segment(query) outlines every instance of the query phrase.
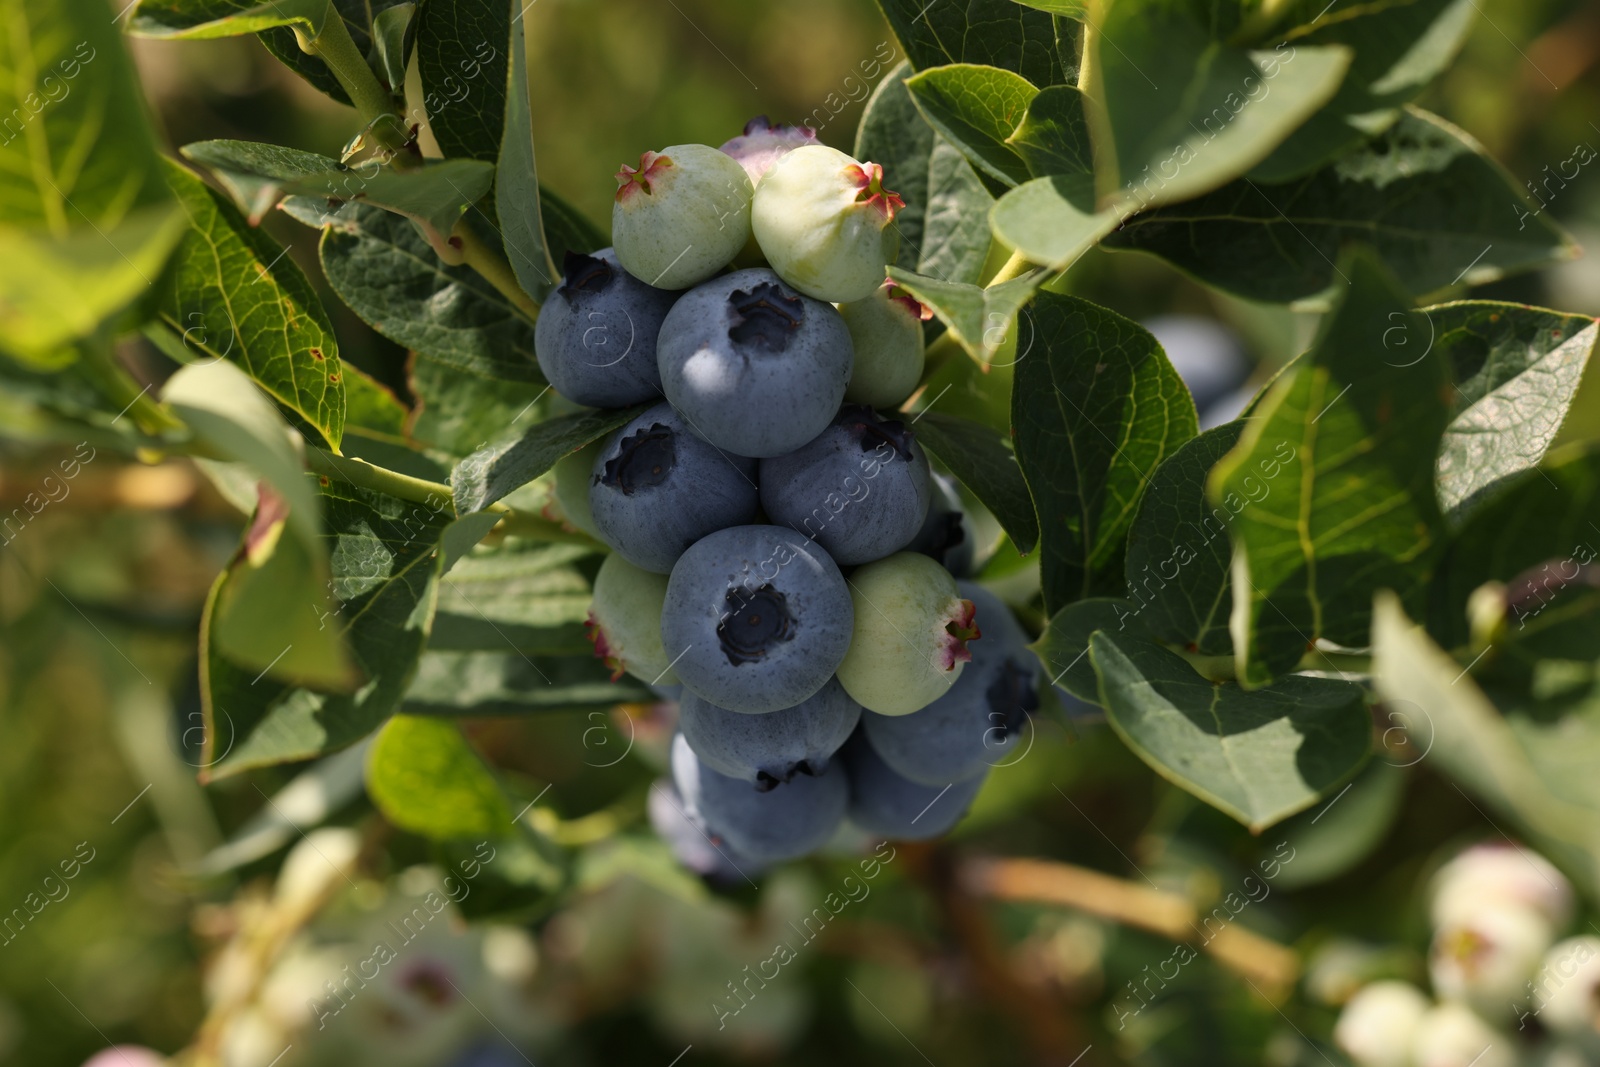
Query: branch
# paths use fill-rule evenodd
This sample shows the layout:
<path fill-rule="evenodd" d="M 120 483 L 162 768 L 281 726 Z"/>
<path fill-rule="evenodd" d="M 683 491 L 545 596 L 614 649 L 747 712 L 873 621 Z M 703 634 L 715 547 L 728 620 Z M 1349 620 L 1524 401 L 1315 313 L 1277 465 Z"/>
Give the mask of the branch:
<path fill-rule="evenodd" d="M 1204 949 L 1230 970 L 1262 985 L 1274 1000 L 1290 990 L 1299 973 L 1299 958 L 1293 950 L 1231 922 L 1210 933 L 1196 924 L 1199 916 L 1192 902 L 1179 895 L 1069 864 L 1029 859 L 983 858 L 967 862 L 961 876 L 970 893 L 999 900 L 1051 904 L 1077 909 L 1115 922 L 1168 937 Z"/>

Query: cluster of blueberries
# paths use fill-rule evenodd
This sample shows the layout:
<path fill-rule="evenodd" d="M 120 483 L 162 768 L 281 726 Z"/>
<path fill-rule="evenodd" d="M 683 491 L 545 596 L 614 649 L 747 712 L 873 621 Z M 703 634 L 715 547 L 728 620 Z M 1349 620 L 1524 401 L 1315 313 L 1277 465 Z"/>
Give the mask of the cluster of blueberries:
<path fill-rule="evenodd" d="M 891 413 L 915 391 L 923 371 L 923 307 L 885 281 L 899 197 L 883 189 L 881 169 L 816 142 L 814 131 L 756 121 L 721 149 L 685 144 L 650 153 L 618 174 L 611 248 L 566 258 L 563 281 L 540 312 L 535 339 L 540 366 L 557 393 L 597 408 L 652 404 L 617 432 L 557 464 L 555 495 L 565 515 L 613 549 L 596 574 L 589 630 L 598 656 L 679 701 L 679 730 L 671 749 L 672 776 L 652 793 L 652 820 L 685 863 L 705 874 L 755 868 L 811 853 L 839 835 L 926 839 L 946 832 L 963 816 L 991 767 L 1005 760 L 1038 704 L 1038 666 L 1023 629 L 994 594 L 958 578 L 973 567 L 972 526 L 951 480 L 933 470 L 912 426 Z"/>

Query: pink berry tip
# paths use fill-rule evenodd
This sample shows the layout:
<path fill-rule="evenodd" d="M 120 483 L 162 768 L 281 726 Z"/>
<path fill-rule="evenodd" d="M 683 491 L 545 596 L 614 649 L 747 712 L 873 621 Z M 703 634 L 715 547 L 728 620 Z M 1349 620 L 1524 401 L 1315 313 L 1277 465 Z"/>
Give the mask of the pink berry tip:
<path fill-rule="evenodd" d="M 981 638 L 981 632 L 976 622 L 976 609 L 973 600 L 961 599 L 956 601 L 950 618 L 944 628 L 947 636 L 942 645 L 940 663 L 943 670 L 953 670 L 957 663 L 971 662 L 972 656 L 966 642 Z"/>
<path fill-rule="evenodd" d="M 600 624 L 591 610 L 588 614 L 584 625 L 585 635 L 594 647 L 594 656 L 602 660 L 611 670 L 611 681 L 616 682 L 621 678 L 624 672 L 623 660 L 616 650 L 612 649 Z"/>
<path fill-rule="evenodd" d="M 645 151 L 640 158 L 640 165 L 636 168 L 624 164 L 614 176 L 619 184 L 615 196 L 616 201 L 623 202 L 637 189 L 641 189 L 647 196 L 654 192 L 653 183 L 660 180 L 664 171 L 674 165 L 670 157 L 651 151 Z"/>
<path fill-rule="evenodd" d="M 885 224 L 893 220 L 895 214 L 905 206 L 904 201 L 898 194 L 883 188 L 883 171 L 881 165 L 871 162 L 851 164 L 845 168 L 846 178 L 858 188 L 857 202 L 870 204 L 882 214 Z"/>

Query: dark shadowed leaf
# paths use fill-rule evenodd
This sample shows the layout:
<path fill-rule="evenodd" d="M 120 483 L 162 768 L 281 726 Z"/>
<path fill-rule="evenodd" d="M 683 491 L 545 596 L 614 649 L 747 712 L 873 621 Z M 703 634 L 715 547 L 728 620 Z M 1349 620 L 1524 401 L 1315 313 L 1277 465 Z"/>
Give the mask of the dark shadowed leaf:
<path fill-rule="evenodd" d="M 1507 174 L 1466 135 L 1435 116 L 1410 108 L 1379 137 L 1301 180 L 1275 186 L 1242 179 L 1192 201 L 1138 215 L 1105 240 L 1105 247 L 1149 251 L 1165 258 L 1202 281 L 1248 299 L 1325 305 L 1332 287 L 1342 283 L 1334 267 L 1343 246 L 1354 241 L 1370 245 L 1407 291 L 1422 294 L 1461 282 L 1477 284 L 1575 254 L 1575 247 L 1557 227 L 1538 215 Z"/>
<path fill-rule="evenodd" d="M 392 715 L 410 682 L 431 629 L 444 559 L 440 544 L 451 522 L 450 514 L 331 480 L 320 489 L 327 530 L 325 537 L 332 568 L 332 590 L 340 606 L 322 621 L 327 626 L 341 629 L 367 681 L 353 693 L 333 694 L 285 685 L 240 668 L 220 653 L 209 629 L 202 632 L 202 700 L 211 727 L 206 736 L 234 739 L 227 753 L 207 752 L 207 776 L 220 777 L 250 768 L 306 758 L 349 744 L 368 734 Z"/>
<path fill-rule="evenodd" d="M 1000 431 L 978 422 L 929 410 L 918 415 L 912 428 L 924 447 L 976 496 L 996 517 L 1021 553 L 1028 554 L 1038 542 L 1039 530 L 1035 509 L 1009 438 Z"/>
<path fill-rule="evenodd" d="M 613 683 L 603 662 L 591 656 L 528 656 L 514 652 L 473 652 L 431 651 L 423 656 L 422 664 L 406 698 L 405 709 L 414 714 L 470 716 L 540 714 L 602 709 L 624 702 L 654 702 L 658 698 L 640 682 L 627 676 Z"/>
<path fill-rule="evenodd" d="M 1252 180 L 1281 183 L 1302 176 L 1357 145 L 1400 117 L 1400 110 L 1450 64 L 1466 37 L 1478 10 L 1475 0 L 1384 0 L 1347 9 L 1330 9 L 1324 0 L 1300 0 L 1289 22 L 1306 21 L 1289 34 L 1293 47 L 1340 45 L 1352 50 L 1352 64 L 1335 95 L 1250 172 Z"/>
<path fill-rule="evenodd" d="M 1409 597 L 1422 590 L 1445 528 L 1432 491 L 1435 456 L 1450 413 L 1449 369 L 1441 357 L 1414 359 L 1398 340 L 1427 337 L 1427 320 L 1368 256 L 1346 256 L 1340 269 L 1352 282 L 1338 308 L 1325 321 L 1309 356 L 1276 383 L 1250 420 L 1238 445 L 1211 471 L 1210 501 L 1226 514 L 1234 549 L 1232 634 L 1239 678 L 1247 685 L 1261 685 L 1295 665 L 1318 638 L 1354 648 L 1366 644 L 1373 593 L 1384 587 Z"/>
<path fill-rule="evenodd" d="M 445 266 L 407 220 L 376 208 L 351 203 L 329 221 L 321 243 L 321 259 L 327 279 L 342 300 L 383 335 L 435 361 L 484 378 L 542 383 L 534 353 L 534 326 L 507 299 L 470 268 Z M 291 200 L 291 212 L 300 216 Z"/>
<path fill-rule="evenodd" d="M 1074 82 L 1077 78 L 1075 39 L 1079 27 L 1068 19 L 1019 5 L 1010 0 L 880 0 L 879 5 L 916 70 L 956 63 L 984 64 L 1013 71 L 1040 87 Z"/>
<path fill-rule="evenodd" d="M 1187 442 L 1157 468 L 1129 531 L 1125 567 L 1128 596 L 1135 602 L 1141 622 L 1159 639 L 1204 655 L 1222 655 L 1232 651 L 1228 628 L 1232 602 L 1229 587 L 1232 549 L 1227 530 L 1227 513 L 1212 506 L 1206 495 L 1207 478 L 1215 464 L 1236 445 L 1245 425 L 1237 421 L 1208 431 Z M 1258 476 L 1271 486 L 1264 470 Z M 1281 464 L 1268 466 L 1270 470 L 1281 471 Z"/>
<path fill-rule="evenodd" d="M 1098 188 L 1102 207 L 1124 198 L 1143 208 L 1189 200 L 1239 177 L 1262 160 L 1334 94 L 1349 64 L 1350 50 L 1342 47 L 1285 46 L 1276 51 L 1251 51 L 1225 43 L 1226 25 L 1206 25 L 1191 5 L 1160 0 L 1118 0 L 1086 36 L 1085 93 L 1099 105 L 1089 108 L 1100 163 Z"/>
<path fill-rule="evenodd" d="M 905 80 L 917 108 L 935 130 L 964 153 L 983 173 L 1006 186 L 1014 186 L 1030 177 L 1027 161 L 1010 142 L 1039 89 L 1020 76 L 1001 68 L 968 64 L 954 64 L 923 70 Z"/>
<path fill-rule="evenodd" d="M 508 0 L 430 0 L 418 10 L 416 54 L 429 127 L 445 156 L 497 162 L 506 125 L 507 87 L 509 83 L 511 22 L 514 8 Z"/>
<path fill-rule="evenodd" d="M 1091 635 L 1102 630 L 1117 633 L 1127 632 L 1146 640 L 1150 636 L 1140 621 L 1137 605 L 1123 598 L 1091 597 L 1073 602 L 1052 615 L 1040 639 L 1031 646 L 1043 665 L 1047 677 L 1055 684 L 1081 700 L 1096 704 L 1100 702 L 1099 684 L 1089 652 Z"/>
<path fill-rule="evenodd" d="M 467 457 L 452 470 L 451 481 L 458 515 L 481 510 L 548 470 L 562 457 L 619 428 L 646 409 L 641 406 L 627 409 L 592 411 L 558 417 L 539 424 L 515 441 L 490 447 Z"/>
<path fill-rule="evenodd" d="M 1286 677 L 1269 688 L 1252 691 L 1201 677 L 1183 658 L 1150 641 L 1102 630 L 1091 638 L 1091 657 L 1100 680 L 1101 702 L 1116 733 L 1157 773 L 1258 832 L 1306 808 L 1339 787 L 1359 769 L 1370 749 L 1371 723 L 1361 687 L 1347 682 L 1298 676 Z"/>
<path fill-rule="evenodd" d="M 1143 491 L 1159 463 L 1197 432 L 1197 418 L 1191 396 L 1152 335 L 1134 322 L 1084 300 L 1042 291 L 1021 318 L 1033 331 L 1020 337 L 1012 406 L 1016 453 L 1041 518 L 1042 579 L 1046 608 L 1053 613 L 1079 597 L 1121 592 L 1123 543 Z"/>

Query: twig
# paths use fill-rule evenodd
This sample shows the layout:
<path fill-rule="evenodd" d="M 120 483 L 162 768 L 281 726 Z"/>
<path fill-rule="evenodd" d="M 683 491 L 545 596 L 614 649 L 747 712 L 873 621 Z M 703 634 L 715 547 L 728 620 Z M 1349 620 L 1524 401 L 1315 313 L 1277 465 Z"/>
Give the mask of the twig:
<path fill-rule="evenodd" d="M 1291 988 L 1299 973 L 1299 958 L 1293 950 L 1231 922 L 1210 933 L 1198 925 L 1199 914 L 1193 904 L 1181 896 L 1074 865 L 1040 860 L 987 858 L 968 861 L 961 873 L 968 892 L 991 899 L 1061 905 L 1203 948 L 1227 968 L 1262 985 L 1272 997 L 1282 996 Z"/>

